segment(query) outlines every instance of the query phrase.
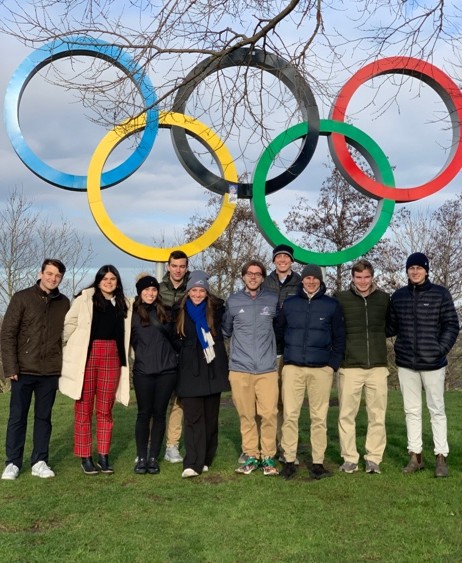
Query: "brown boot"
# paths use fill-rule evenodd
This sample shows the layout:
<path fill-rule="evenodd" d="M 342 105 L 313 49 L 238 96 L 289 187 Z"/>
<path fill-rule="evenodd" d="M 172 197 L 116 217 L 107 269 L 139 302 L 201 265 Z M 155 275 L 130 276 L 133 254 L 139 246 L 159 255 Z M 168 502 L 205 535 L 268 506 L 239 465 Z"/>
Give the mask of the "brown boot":
<path fill-rule="evenodd" d="M 403 468 L 402 472 L 407 474 L 416 472 L 421 470 L 424 469 L 424 463 L 422 459 L 422 454 L 418 454 L 411 452 L 409 453 L 410 457 L 409 461 L 406 467 Z"/>
<path fill-rule="evenodd" d="M 448 467 L 446 462 L 446 458 L 443 454 L 439 454 L 435 456 L 437 457 L 436 458 L 435 477 L 447 477 L 448 475 Z"/>

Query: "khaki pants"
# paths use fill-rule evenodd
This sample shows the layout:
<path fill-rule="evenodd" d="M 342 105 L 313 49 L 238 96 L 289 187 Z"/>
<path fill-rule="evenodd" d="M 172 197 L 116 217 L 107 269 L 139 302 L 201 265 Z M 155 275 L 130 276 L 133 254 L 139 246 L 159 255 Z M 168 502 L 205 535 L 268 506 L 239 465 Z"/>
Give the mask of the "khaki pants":
<path fill-rule="evenodd" d="M 287 462 L 294 462 L 296 457 L 298 442 L 298 426 L 300 413 L 306 390 L 308 396 L 310 419 L 310 435 L 313 463 L 322 465 L 327 444 L 327 416 L 333 379 L 333 369 L 327 366 L 323 367 L 309 367 L 290 365 L 284 365 L 282 373 L 282 397 L 284 408 L 284 422 L 282 428 L 282 447 Z"/>
<path fill-rule="evenodd" d="M 282 371 L 284 364 L 283 357 L 279 356 L 277 360 L 278 386 L 278 392 L 277 415 L 277 423 L 276 442 L 278 450 L 282 450 L 281 442 L 282 438 L 283 413 L 282 388 Z M 283 453 L 283 451 L 280 452 Z"/>
<path fill-rule="evenodd" d="M 368 422 L 365 446 L 366 452 L 364 459 L 380 464 L 382 460 L 386 444 L 385 414 L 386 416 L 388 386 L 387 379 L 389 373 L 387 367 L 378 367 L 370 369 L 350 368 L 343 368 L 339 370 L 338 384 L 339 396 L 339 420 L 338 424 L 341 453 L 343 460 L 358 464 L 359 456 L 356 446 L 356 429 L 355 420 L 359 409 L 363 388 L 365 396 Z"/>
<path fill-rule="evenodd" d="M 276 371 L 262 374 L 255 374 L 230 371 L 229 380 L 231 385 L 233 402 L 237 410 L 240 420 L 240 426 L 243 452 L 252 457 L 274 457 L 276 453 L 276 431 L 278 388 L 278 376 Z M 260 416 L 260 439 L 255 417 Z"/>
<path fill-rule="evenodd" d="M 183 411 L 177 396 L 173 393 L 170 403 L 171 407 L 170 414 L 168 419 L 167 432 L 167 438 L 166 443 L 167 447 L 174 446 L 178 446 L 180 441 L 182 429 L 183 417 Z"/>

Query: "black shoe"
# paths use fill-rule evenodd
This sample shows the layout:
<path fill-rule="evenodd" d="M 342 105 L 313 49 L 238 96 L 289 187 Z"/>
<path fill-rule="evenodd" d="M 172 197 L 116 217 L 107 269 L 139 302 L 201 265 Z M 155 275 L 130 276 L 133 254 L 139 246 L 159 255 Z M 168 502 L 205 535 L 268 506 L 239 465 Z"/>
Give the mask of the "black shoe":
<path fill-rule="evenodd" d="M 81 460 L 81 467 L 83 471 L 86 475 L 97 475 L 99 472 L 92 459 L 92 457 L 82 457 Z"/>
<path fill-rule="evenodd" d="M 137 474 L 146 474 L 147 472 L 146 460 L 145 458 L 141 458 L 139 457 L 134 467 L 134 472 Z"/>
<path fill-rule="evenodd" d="M 160 468 L 158 463 L 155 457 L 150 457 L 148 461 L 147 468 L 147 472 L 150 474 L 156 474 L 160 473 Z"/>
<path fill-rule="evenodd" d="M 297 470 L 294 462 L 286 462 L 280 474 L 285 480 L 289 480 L 295 477 Z"/>
<path fill-rule="evenodd" d="M 324 464 L 313 464 L 310 473 L 310 477 L 319 480 L 327 477 L 331 477 L 332 473 L 327 470 L 323 465 Z"/>
<path fill-rule="evenodd" d="M 106 454 L 98 454 L 98 461 L 97 465 L 102 473 L 107 474 L 113 474 L 114 472 L 113 468 L 112 467 L 109 463 L 108 455 Z"/>

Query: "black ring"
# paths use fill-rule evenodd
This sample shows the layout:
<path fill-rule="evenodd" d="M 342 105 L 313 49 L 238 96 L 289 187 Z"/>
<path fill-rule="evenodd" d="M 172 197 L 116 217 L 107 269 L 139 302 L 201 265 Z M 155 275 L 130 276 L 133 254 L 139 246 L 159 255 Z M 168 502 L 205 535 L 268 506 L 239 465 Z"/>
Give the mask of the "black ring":
<path fill-rule="evenodd" d="M 308 134 L 303 138 L 298 155 L 289 167 L 281 174 L 266 181 L 265 193 L 270 194 L 286 186 L 292 181 L 303 171 L 310 161 L 315 151 L 319 136 L 320 120 L 318 108 L 313 94 L 309 86 L 297 69 L 280 56 L 257 49 L 240 48 L 221 59 L 207 58 L 196 66 L 185 78 L 185 85 L 179 88 L 173 105 L 172 111 L 184 114 L 187 101 L 196 86 L 205 78 L 214 72 L 228 67 L 239 66 L 255 67 L 269 72 L 283 82 L 295 97 L 302 115 L 302 121 L 307 121 L 309 125 Z M 171 128 L 171 138 L 178 158 L 185 169 L 198 183 L 218 194 L 223 195 L 229 192 L 229 183 L 206 168 L 196 157 L 190 147 L 185 130 L 180 127 Z M 238 198 L 252 198 L 252 183 L 237 183 Z"/>

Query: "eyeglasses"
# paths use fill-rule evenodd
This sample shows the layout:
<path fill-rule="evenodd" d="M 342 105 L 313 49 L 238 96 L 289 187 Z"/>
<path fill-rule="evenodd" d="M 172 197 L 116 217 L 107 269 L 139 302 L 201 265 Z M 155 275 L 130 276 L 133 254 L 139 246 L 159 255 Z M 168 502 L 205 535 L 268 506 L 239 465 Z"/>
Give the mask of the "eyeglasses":
<path fill-rule="evenodd" d="M 246 272 L 246 276 L 253 278 L 260 278 L 262 277 L 262 273 L 258 272 Z"/>

